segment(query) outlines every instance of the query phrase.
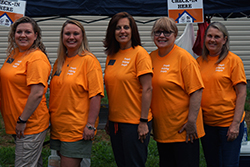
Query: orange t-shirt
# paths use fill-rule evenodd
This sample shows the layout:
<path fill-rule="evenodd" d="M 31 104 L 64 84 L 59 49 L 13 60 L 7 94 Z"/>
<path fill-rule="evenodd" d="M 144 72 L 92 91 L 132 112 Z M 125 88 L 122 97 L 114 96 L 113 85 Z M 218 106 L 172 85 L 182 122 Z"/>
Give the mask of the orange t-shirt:
<path fill-rule="evenodd" d="M 153 88 L 151 108 L 152 110 L 154 120 L 153 121 L 153 127 L 154 139 L 158 142 L 166 143 L 177 142 L 182 142 L 186 141 L 186 131 L 179 133 L 178 132 L 188 120 L 189 106 L 190 94 L 204 87 L 203 84 L 198 65 L 195 59 L 185 50 L 176 45 L 175 44 L 173 48 L 165 57 L 160 57 L 158 54 L 158 50 L 153 51 L 150 55 L 152 59 L 154 75 L 152 81 Z M 204 131 L 202 117 L 202 112 L 200 108 L 197 118 L 197 123 L 196 121 L 198 137 L 204 136 Z"/>
<path fill-rule="evenodd" d="M 50 85 L 50 99 L 49 108 L 51 116 L 51 138 L 61 140 L 59 141 L 72 142 L 77 141 L 82 139 L 83 135 L 84 128 L 87 124 L 89 111 L 90 98 L 95 96 L 99 94 L 104 97 L 104 92 L 102 72 L 101 67 L 99 62 L 94 55 L 90 54 L 83 56 L 77 55 L 71 58 L 66 57 L 66 59 L 62 67 L 60 75 L 56 73 L 57 67 L 57 60 L 55 63 L 53 68 L 52 77 Z M 97 128 L 98 122 L 98 118 L 95 125 Z"/>
<path fill-rule="evenodd" d="M 246 84 L 246 78 L 244 70 L 244 66 L 242 60 L 238 56 L 233 53 L 229 51 L 229 52 L 225 59 L 218 64 L 215 64 L 218 59 L 218 56 L 214 57 L 208 56 L 208 61 L 203 61 L 202 57 L 197 58 L 198 63 L 200 64 L 200 68 L 203 81 L 205 85 L 205 89 L 203 91 L 202 100 L 201 104 L 203 112 L 204 118 L 204 123 L 211 126 L 228 127 L 230 126 L 233 120 L 236 101 L 236 93 L 234 89 L 235 85 L 242 82 Z M 243 122 L 245 112 L 242 117 Z"/>
<path fill-rule="evenodd" d="M 5 124 L 6 133 L 11 134 L 16 134 L 15 130 L 18 118 L 22 113 L 26 104 L 26 102 L 30 93 L 30 85 L 37 84 L 43 84 L 45 88 L 42 99 L 40 103 L 36 109 L 27 121 L 26 126 L 24 133 L 26 135 L 35 134 L 39 133 L 43 131 L 49 127 L 49 114 L 48 109 L 46 103 L 46 99 L 45 94 L 47 90 L 48 84 L 48 79 L 50 74 L 51 68 L 50 62 L 46 56 L 41 50 L 38 49 L 31 52 L 26 55 L 25 56 L 26 52 L 19 52 L 15 55 L 13 59 L 9 57 L 6 60 L 1 69 L 1 111 Z"/>
<path fill-rule="evenodd" d="M 152 73 L 152 65 L 150 57 L 146 50 L 140 46 L 136 46 L 135 48 L 131 48 L 124 50 L 120 50 L 113 56 L 108 56 L 106 61 L 105 78 L 104 76 L 105 84 L 109 101 L 109 120 L 114 122 L 135 124 L 139 124 L 141 116 L 141 111 L 142 87 L 139 81 L 139 76 L 144 75 L 142 74 Z M 148 115 L 148 120 L 152 120 L 152 114 L 150 109 Z"/>

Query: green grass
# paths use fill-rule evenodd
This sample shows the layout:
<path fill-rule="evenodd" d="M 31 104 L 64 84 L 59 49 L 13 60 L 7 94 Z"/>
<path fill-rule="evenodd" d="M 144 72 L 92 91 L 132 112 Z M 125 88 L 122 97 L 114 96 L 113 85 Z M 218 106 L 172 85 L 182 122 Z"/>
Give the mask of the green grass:
<path fill-rule="evenodd" d="M 42 151 L 43 163 L 43 167 L 47 167 L 48 165 L 48 157 L 50 156 L 51 152 L 50 148 L 46 147 L 45 148 L 44 147 Z"/>
<path fill-rule="evenodd" d="M 12 166 L 14 165 L 15 157 L 15 148 L 13 145 L 12 147 L 8 146 L 9 147 L 0 147 L 0 166 L 5 167 Z"/>
<path fill-rule="evenodd" d="M 110 141 L 102 140 L 103 139 L 99 136 L 94 140 L 92 148 L 91 167 L 116 167 L 116 165 L 114 157 L 112 150 Z M 15 152 L 15 148 L 14 146 L 2 147 L 4 146 L 0 147 L 0 167 L 9 167 L 14 165 Z M 156 142 L 151 138 L 150 142 L 148 146 L 148 158 L 146 163 L 146 167 L 152 167 L 159 166 L 159 157 L 157 149 Z M 48 146 L 44 146 L 42 153 L 43 159 L 43 167 L 47 167 L 48 163 L 48 158 L 50 154 L 50 150 Z M 202 149 L 201 147 L 200 156 L 200 167 L 206 167 L 206 164 L 203 153 Z"/>
<path fill-rule="evenodd" d="M 249 104 L 250 100 L 250 91 L 248 88 L 247 90 L 247 94 L 246 98 L 245 107 L 244 106 L 245 111 L 246 111 L 250 112 L 250 102 Z"/>
<path fill-rule="evenodd" d="M 93 144 L 92 148 L 91 167 L 116 167 L 116 162 L 115 164 L 114 156 L 112 151 L 111 144 L 109 140 L 104 140 L 103 141 L 102 136 L 97 136 L 94 141 Z M 10 167 L 14 166 L 15 150 L 15 146 L 0 146 L 0 167 Z M 151 138 L 148 148 L 148 158 L 146 163 L 146 167 L 152 167 L 159 166 L 159 157 L 157 149 L 156 142 Z M 50 150 L 48 146 L 44 146 L 42 153 L 43 159 L 43 166 L 46 167 L 48 166 L 48 158 L 50 154 Z M 4 129 L 3 124 L 0 123 L 0 142 L 11 143 L 13 145 L 14 141 L 12 138 L 7 141 L 1 136 L 5 136 L 6 134 Z M 206 167 L 206 164 L 201 144 L 200 145 L 200 167 Z M 250 91 L 248 88 L 247 92 L 247 96 L 246 100 L 245 109 L 246 112 L 250 112 L 250 103 L 249 105 L 250 97 Z M 105 96 L 107 97 L 102 99 L 102 104 L 108 104 L 108 101 L 107 96 L 105 91 Z M 49 135 L 47 135 L 45 141 L 49 141 Z M 248 128 L 248 132 L 250 133 L 250 128 Z M 0 119 L 2 119 L 2 117 L 0 114 Z M 250 125 L 247 126 L 250 127 Z M 250 136 L 250 134 L 247 135 Z M 48 99 L 48 94 L 47 97 Z"/>
<path fill-rule="evenodd" d="M 106 141 L 100 141 L 93 144 L 92 149 L 91 166 L 94 167 L 104 167 L 106 166 L 115 167 L 116 165 L 112 150 L 110 142 Z"/>
<path fill-rule="evenodd" d="M 200 141 L 200 163 L 199 167 L 207 167 L 207 166 L 204 155 L 201 143 Z"/>
<path fill-rule="evenodd" d="M 159 157 L 157 147 L 156 141 L 151 138 L 148 146 L 148 156 L 146 164 L 147 167 L 155 166 L 159 166 Z"/>
<path fill-rule="evenodd" d="M 108 99 L 106 89 L 104 89 L 104 96 L 101 100 L 101 106 L 103 104 L 107 105 L 108 103 Z"/>
<path fill-rule="evenodd" d="M 0 167 L 12 167 L 12 166 L 14 167 L 15 155 L 15 148 L 14 146 L 10 146 L 6 147 L 0 146 Z M 42 154 L 43 158 L 43 166 L 46 167 L 48 166 L 48 157 L 50 154 L 50 149 L 48 148 L 43 148 Z"/>

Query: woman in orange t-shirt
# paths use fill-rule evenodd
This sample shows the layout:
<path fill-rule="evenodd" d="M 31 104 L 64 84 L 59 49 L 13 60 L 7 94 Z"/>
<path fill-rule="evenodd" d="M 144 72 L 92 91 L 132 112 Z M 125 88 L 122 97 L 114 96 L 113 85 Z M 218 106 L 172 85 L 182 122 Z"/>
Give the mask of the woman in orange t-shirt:
<path fill-rule="evenodd" d="M 68 166 L 80 166 L 80 162 L 84 158 L 90 159 L 91 155 L 92 140 L 96 133 L 96 129 L 98 124 L 98 116 L 100 108 L 100 101 L 104 94 L 102 73 L 100 63 L 94 55 L 90 53 L 87 39 L 84 27 L 81 23 L 75 20 L 66 20 L 61 29 L 58 56 L 53 68 L 50 86 L 50 99 L 49 107 L 51 118 L 51 134 L 50 147 L 53 149 L 58 151 L 61 158 L 61 167 Z"/>
<path fill-rule="evenodd" d="M 49 124 L 49 112 L 47 107 L 45 94 L 48 87 L 48 81 L 51 69 L 51 65 L 47 56 L 45 47 L 42 42 L 41 37 L 41 31 L 37 23 L 32 19 L 26 16 L 15 21 L 11 27 L 8 40 L 9 44 L 7 51 L 8 56 L 1 69 L 1 111 L 5 125 L 6 134 L 11 134 L 14 136 L 16 145 L 15 152 L 15 166 L 38 166 L 42 164 L 42 158 L 41 153 L 43 144 Z"/>
<path fill-rule="evenodd" d="M 204 121 L 204 127 L 206 135 L 201 139 L 206 160 L 208 167 L 219 166 L 233 166 L 235 167 L 239 165 L 239 158 L 244 126 L 243 119 L 244 121 L 244 106 L 246 95 L 246 79 L 243 62 L 237 55 L 229 51 L 229 35 L 225 26 L 219 22 L 213 22 L 208 27 L 205 34 L 203 49 L 203 54 L 197 60 L 200 65 L 201 74 L 205 87 L 202 97 L 201 106 L 203 111 Z"/>
<path fill-rule="evenodd" d="M 153 26 L 151 34 L 155 44 L 159 48 L 151 53 L 154 75 L 152 81 L 153 90 L 151 107 L 153 115 L 153 127 L 154 139 L 156 140 L 160 159 L 160 166 L 163 167 L 167 166 L 176 167 L 199 167 L 199 142 L 198 138 L 204 136 L 204 131 L 203 127 L 202 114 L 200 106 L 201 96 L 202 96 L 203 84 L 198 65 L 196 61 L 186 50 L 174 44 L 178 31 L 175 21 L 172 18 L 164 17 L 156 21 Z"/>
<path fill-rule="evenodd" d="M 110 136 L 115 159 L 118 167 L 127 166 L 135 166 L 144 167 L 147 159 L 147 147 L 149 142 L 152 119 L 152 114 L 150 108 L 152 88 L 151 84 L 152 72 L 152 65 L 150 57 L 146 50 L 142 47 L 139 34 L 136 23 L 132 16 L 125 12 L 121 12 L 114 15 L 110 21 L 108 26 L 104 45 L 106 48 L 107 58 L 106 62 L 105 75 L 104 79 L 109 101 L 109 120 L 106 127 L 106 131 Z"/>

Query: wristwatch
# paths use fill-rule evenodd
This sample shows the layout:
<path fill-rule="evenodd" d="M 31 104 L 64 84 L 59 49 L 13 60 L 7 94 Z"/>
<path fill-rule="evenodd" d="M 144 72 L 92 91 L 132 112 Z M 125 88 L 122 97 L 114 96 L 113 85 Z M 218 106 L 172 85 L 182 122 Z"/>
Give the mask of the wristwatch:
<path fill-rule="evenodd" d="M 142 118 L 140 118 L 140 122 L 148 122 L 148 119 Z"/>
<path fill-rule="evenodd" d="M 28 121 L 26 120 L 27 121 L 22 120 L 20 116 L 19 115 L 17 123 L 26 123 Z"/>
<path fill-rule="evenodd" d="M 87 123 L 86 127 L 90 130 L 94 130 L 95 132 L 96 128 L 88 123 Z"/>

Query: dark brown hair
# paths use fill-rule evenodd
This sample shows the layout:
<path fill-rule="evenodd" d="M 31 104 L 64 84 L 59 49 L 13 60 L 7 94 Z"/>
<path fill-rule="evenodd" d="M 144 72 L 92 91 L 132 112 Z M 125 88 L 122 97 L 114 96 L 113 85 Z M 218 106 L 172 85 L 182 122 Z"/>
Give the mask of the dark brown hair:
<path fill-rule="evenodd" d="M 141 45 L 141 42 L 137 26 L 132 16 L 126 12 L 121 12 L 116 14 L 111 18 L 111 19 L 108 25 L 107 32 L 106 30 L 106 35 L 104 41 L 105 53 L 108 55 L 113 55 L 118 52 L 120 48 L 120 44 L 119 43 L 115 38 L 115 32 L 118 21 L 123 18 L 128 18 L 129 22 L 130 22 L 131 32 L 132 33 L 131 36 L 132 46 L 133 48 L 138 45 Z"/>

